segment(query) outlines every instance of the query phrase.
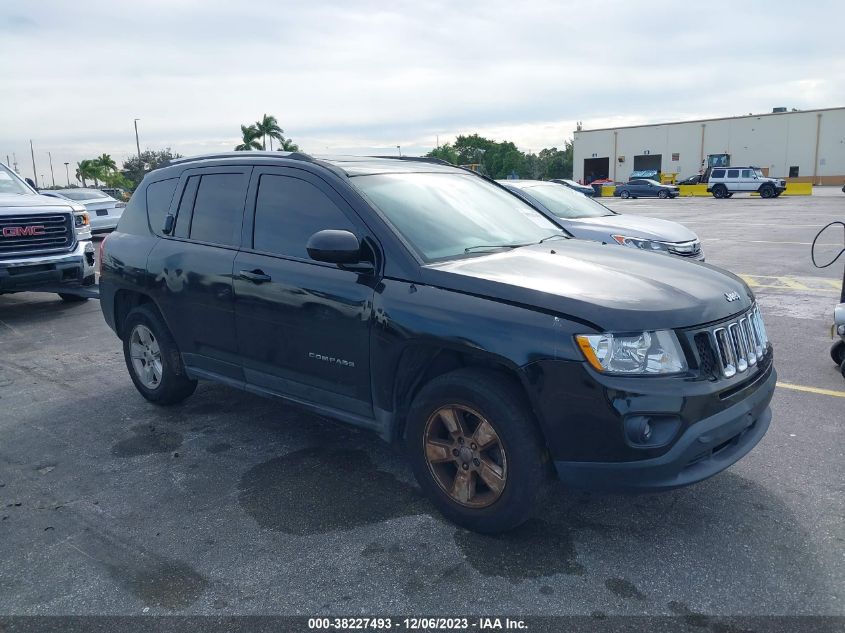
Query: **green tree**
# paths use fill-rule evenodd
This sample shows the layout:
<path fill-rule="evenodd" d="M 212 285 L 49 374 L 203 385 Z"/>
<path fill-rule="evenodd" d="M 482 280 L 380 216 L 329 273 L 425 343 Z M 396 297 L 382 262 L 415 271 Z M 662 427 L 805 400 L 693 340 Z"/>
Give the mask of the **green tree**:
<path fill-rule="evenodd" d="M 262 138 L 262 145 L 261 149 L 267 149 L 266 142 L 268 136 L 270 139 L 270 149 L 272 152 L 273 146 L 273 139 L 277 139 L 282 143 L 284 142 L 283 131 L 279 125 L 276 117 L 265 113 L 262 119 L 252 126 Z"/>
<path fill-rule="evenodd" d="M 117 171 L 117 166 L 115 162 L 112 157 L 108 154 L 103 153 L 103 154 L 94 160 L 100 169 L 101 173 L 112 172 Z"/>
<path fill-rule="evenodd" d="M 147 173 L 169 161 L 181 157 L 179 153 L 173 153 L 169 147 L 161 150 L 152 150 L 148 149 L 142 152 L 140 156 L 134 156 L 126 160 L 122 165 L 121 174 L 128 182 L 128 189 L 133 190 L 138 186 L 143 178 Z"/>
<path fill-rule="evenodd" d="M 261 135 L 254 126 L 249 126 L 241 125 L 242 138 L 242 142 L 235 147 L 235 151 L 247 151 L 264 149 L 257 139 Z"/>
<path fill-rule="evenodd" d="M 452 145 L 447 143 L 436 148 L 427 153 L 425 156 L 441 159 L 454 165 L 458 165 L 458 153 Z"/>

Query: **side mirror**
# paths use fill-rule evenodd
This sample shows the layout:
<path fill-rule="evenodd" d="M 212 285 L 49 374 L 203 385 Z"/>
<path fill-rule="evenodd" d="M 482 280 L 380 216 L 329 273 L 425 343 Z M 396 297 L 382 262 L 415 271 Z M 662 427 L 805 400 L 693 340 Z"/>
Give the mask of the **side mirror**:
<path fill-rule="evenodd" d="M 37 191 L 38 187 L 37 189 L 35 182 L 30 178 L 26 176 L 25 181 L 30 187 L 31 187 Z"/>
<path fill-rule="evenodd" d="M 360 262 L 361 256 L 361 246 L 357 237 L 351 232 L 344 230 L 322 230 L 312 235 L 307 242 L 306 249 L 312 260 L 342 265 L 347 264 L 356 264 Z"/>

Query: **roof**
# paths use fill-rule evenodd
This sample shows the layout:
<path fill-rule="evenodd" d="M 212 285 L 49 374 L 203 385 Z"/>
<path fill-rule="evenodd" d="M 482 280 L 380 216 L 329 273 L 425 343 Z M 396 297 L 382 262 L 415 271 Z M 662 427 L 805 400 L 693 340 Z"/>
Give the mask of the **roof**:
<path fill-rule="evenodd" d="M 554 183 L 550 181 L 527 179 L 502 179 L 495 181 L 504 186 L 514 186 L 518 188 L 523 188 L 532 186 L 553 184 L 556 185 L 559 183 Z"/>
<path fill-rule="evenodd" d="M 679 121 L 652 123 L 623 126 L 600 128 L 576 130 L 576 134 L 583 133 L 608 131 L 639 128 L 656 127 L 670 125 L 680 125 L 694 123 L 703 123 L 716 121 L 733 120 L 774 116 L 785 116 L 841 110 L 845 110 L 845 106 L 836 107 L 780 112 L 774 112 L 733 116 L 717 117 Z"/>

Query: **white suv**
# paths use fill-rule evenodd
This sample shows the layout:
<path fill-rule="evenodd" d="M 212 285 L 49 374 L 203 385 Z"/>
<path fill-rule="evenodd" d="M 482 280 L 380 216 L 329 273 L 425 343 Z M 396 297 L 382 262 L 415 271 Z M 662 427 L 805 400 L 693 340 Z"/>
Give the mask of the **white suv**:
<path fill-rule="evenodd" d="M 766 177 L 758 167 L 730 167 L 726 168 L 715 168 L 711 170 L 706 189 L 716 198 L 730 198 L 735 192 L 758 192 L 762 198 L 777 198 L 786 188 L 786 180 Z"/>

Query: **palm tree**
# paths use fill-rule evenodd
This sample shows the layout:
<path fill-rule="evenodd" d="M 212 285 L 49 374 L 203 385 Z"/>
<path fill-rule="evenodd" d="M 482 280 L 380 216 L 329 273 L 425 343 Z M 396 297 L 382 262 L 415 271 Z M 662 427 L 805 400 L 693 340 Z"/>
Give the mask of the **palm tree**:
<path fill-rule="evenodd" d="M 280 141 L 284 140 L 283 131 L 278 124 L 276 117 L 265 113 L 262 119 L 254 124 L 254 127 L 263 140 L 262 145 L 262 149 L 266 149 L 266 143 L 267 137 L 270 137 L 270 150 L 273 150 L 272 143 L 274 138 Z"/>
<path fill-rule="evenodd" d="M 249 126 L 241 125 L 242 139 L 242 143 L 235 147 L 235 151 L 250 151 L 256 149 L 262 149 L 262 146 L 256 139 L 261 135 L 254 126 Z"/>
<path fill-rule="evenodd" d="M 299 151 L 299 146 L 290 139 L 281 138 L 280 142 L 280 146 L 277 151 L 287 151 L 294 152 Z"/>
<path fill-rule="evenodd" d="M 82 182 L 83 187 L 87 187 L 86 179 L 93 179 L 97 188 L 99 185 L 98 180 L 101 176 L 101 169 L 97 159 L 94 160 L 86 159 L 77 163 L 76 178 Z"/>
<path fill-rule="evenodd" d="M 110 155 L 104 153 L 99 157 L 95 161 L 100 168 L 104 172 L 111 172 L 117 170 L 117 166 L 115 162 Z"/>

